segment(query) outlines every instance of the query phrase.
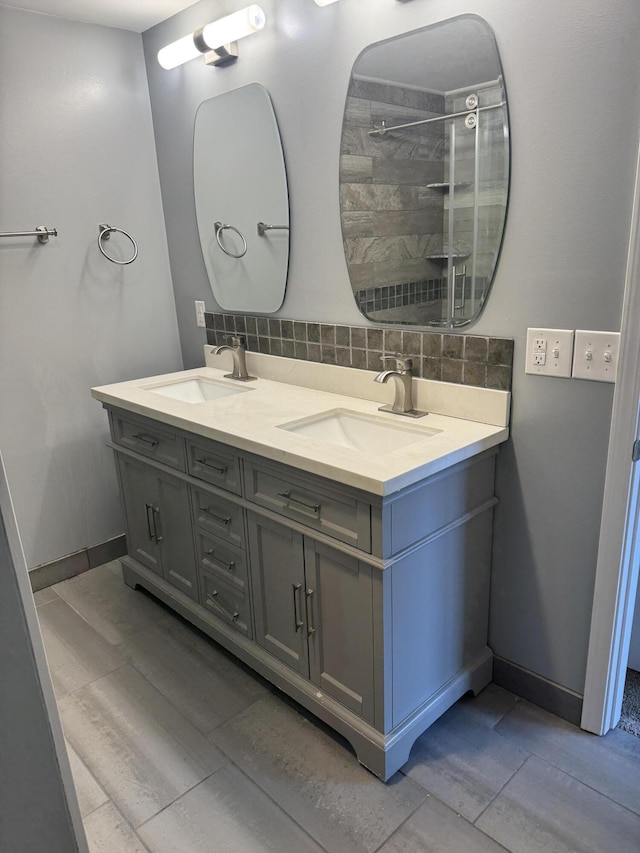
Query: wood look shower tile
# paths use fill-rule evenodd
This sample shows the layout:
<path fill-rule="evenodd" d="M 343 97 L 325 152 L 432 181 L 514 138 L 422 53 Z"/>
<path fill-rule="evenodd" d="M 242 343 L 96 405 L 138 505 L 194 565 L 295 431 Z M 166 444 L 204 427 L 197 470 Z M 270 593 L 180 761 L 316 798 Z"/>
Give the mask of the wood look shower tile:
<path fill-rule="evenodd" d="M 476 822 L 476 826 L 514 853 L 605 853 L 638 853 L 640 838 L 640 817 L 565 773 L 533 755 L 514 776 Z"/>
<path fill-rule="evenodd" d="M 320 844 L 331 853 L 357 853 L 376 850 L 425 799 L 425 791 L 398 773 L 386 785 L 358 764 L 354 755 L 323 727 L 312 722 L 280 698 L 266 697 L 209 735 L 232 760 Z"/>
<path fill-rule="evenodd" d="M 479 830 L 471 823 L 434 797 L 428 796 L 425 802 L 391 837 L 377 853 L 433 853 L 483 853 L 504 853 L 504 848 Z"/>
<path fill-rule="evenodd" d="M 322 853 L 322 849 L 256 785 L 235 767 L 228 766 L 209 777 L 139 828 L 138 833 L 152 853 L 210 853 L 215 849 L 216 853 L 313 853 Z"/>
<path fill-rule="evenodd" d="M 34 600 L 37 607 L 51 602 L 59 598 L 57 593 L 52 587 L 48 587 L 34 593 Z"/>
<path fill-rule="evenodd" d="M 141 675 L 131 665 L 126 665 L 60 701 L 60 713 L 67 738 L 97 780 L 133 826 L 146 820 L 226 763 L 224 756 Z"/>
<path fill-rule="evenodd" d="M 478 724 L 454 706 L 417 739 L 411 752 L 409 761 L 401 771 L 469 820 L 474 821 L 493 798 L 530 755 L 516 744 L 506 741 L 489 728 Z"/>
<path fill-rule="evenodd" d="M 119 561 L 112 561 L 56 585 L 56 592 L 70 605 L 111 644 L 117 645 L 137 632 L 154 625 L 174 618 L 171 613 L 152 598 L 139 590 L 134 591 L 124 583 Z"/>
<path fill-rule="evenodd" d="M 108 802 L 95 811 L 83 821 L 89 847 L 90 853 L 148 853 L 148 849 L 120 813 L 112 802 Z"/>
<path fill-rule="evenodd" d="M 585 731 L 525 701 L 520 701 L 500 722 L 495 729 L 502 737 L 518 744 L 613 800 L 640 814 L 640 739 L 617 728 L 601 738 Z"/>
<path fill-rule="evenodd" d="M 48 663 L 56 695 L 60 697 L 72 692 L 123 665 L 127 661 L 119 650 L 112 646 L 99 634 L 72 608 L 63 599 L 58 599 L 38 607 L 37 611 Z"/>
<path fill-rule="evenodd" d="M 207 734 L 269 692 L 265 682 L 227 654 L 198 631 L 180 620 L 175 619 L 135 635 L 119 647 L 134 666 L 189 720 L 201 731 Z"/>

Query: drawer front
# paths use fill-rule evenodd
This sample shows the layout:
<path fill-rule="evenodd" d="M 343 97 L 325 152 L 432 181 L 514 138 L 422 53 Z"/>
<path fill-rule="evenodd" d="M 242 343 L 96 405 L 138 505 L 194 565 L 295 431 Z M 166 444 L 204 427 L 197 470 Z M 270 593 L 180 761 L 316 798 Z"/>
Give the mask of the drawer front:
<path fill-rule="evenodd" d="M 274 469 L 254 463 L 245 463 L 246 479 L 246 498 L 273 511 L 370 553 L 371 537 L 370 504 L 328 488 L 313 478 L 298 479 Z"/>
<path fill-rule="evenodd" d="M 115 443 L 134 451 L 142 455 L 182 471 L 186 471 L 184 444 L 184 439 L 170 430 L 154 421 L 143 418 L 124 417 L 112 411 L 111 416 L 112 439 Z"/>
<path fill-rule="evenodd" d="M 222 540 L 201 531 L 196 530 L 196 549 L 198 565 L 205 571 L 220 578 L 230 585 L 244 593 L 247 589 L 247 578 L 248 574 L 246 556 L 244 551 Z"/>
<path fill-rule="evenodd" d="M 241 494 L 240 460 L 234 453 L 222 445 L 212 442 L 187 439 L 187 462 L 188 472 L 193 476 L 236 494 Z"/>
<path fill-rule="evenodd" d="M 243 508 L 224 498 L 201 489 L 192 486 L 193 507 L 195 523 L 201 528 L 241 548 L 245 548 L 244 516 Z"/>
<path fill-rule="evenodd" d="M 220 581 L 217 577 L 205 572 L 201 572 L 200 581 L 203 606 L 219 618 L 231 625 L 242 634 L 252 640 L 253 634 L 251 624 L 249 600 L 248 596 Z"/>

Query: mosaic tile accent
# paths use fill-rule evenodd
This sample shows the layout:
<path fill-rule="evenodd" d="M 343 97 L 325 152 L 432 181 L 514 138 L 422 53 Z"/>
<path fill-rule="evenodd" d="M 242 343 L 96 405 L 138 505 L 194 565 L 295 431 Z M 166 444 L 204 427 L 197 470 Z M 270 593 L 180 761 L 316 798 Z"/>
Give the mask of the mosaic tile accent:
<path fill-rule="evenodd" d="M 214 346 L 226 343 L 228 334 L 246 335 L 247 350 L 280 356 L 374 371 L 382 370 L 381 354 L 398 353 L 413 360 L 414 375 L 423 378 L 501 390 L 511 390 L 513 355 L 513 339 L 436 332 L 326 324 L 232 314 L 206 313 L 207 343 Z"/>

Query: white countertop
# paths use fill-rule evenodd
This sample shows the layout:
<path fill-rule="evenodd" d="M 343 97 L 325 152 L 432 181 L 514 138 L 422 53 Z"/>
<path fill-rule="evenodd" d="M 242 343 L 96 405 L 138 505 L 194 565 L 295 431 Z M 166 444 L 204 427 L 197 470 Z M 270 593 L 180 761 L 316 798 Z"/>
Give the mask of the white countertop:
<path fill-rule="evenodd" d="M 508 437 L 507 421 L 509 405 L 509 393 L 451 386 L 447 389 L 455 402 L 457 392 L 468 400 L 479 399 L 481 416 L 487 411 L 486 400 L 497 403 L 498 416 L 490 423 L 433 413 L 419 420 L 377 411 L 381 401 L 392 402 L 393 387 L 374 384 L 372 372 L 309 363 L 308 373 L 303 363 L 296 362 L 295 370 L 305 376 L 289 377 L 295 382 L 307 381 L 321 373 L 324 380 L 318 383 L 344 389 L 346 377 L 358 396 L 333 393 L 285 381 L 265 378 L 265 374 L 277 375 L 279 369 L 288 372 L 292 360 L 249 354 L 247 361 L 249 372 L 259 375 L 256 381 L 244 383 L 224 378 L 230 367 L 221 355 L 215 358 L 225 369 L 206 367 L 93 388 L 92 397 L 106 404 L 157 420 L 168 425 L 322 476 L 377 495 L 388 495 L 505 441 Z M 343 409 L 391 421 L 396 427 L 425 430 L 425 438 L 403 448 L 375 455 L 281 429 L 281 425 L 334 409 Z M 146 387 L 192 377 L 201 377 L 221 382 L 245 392 L 201 403 L 185 402 L 159 394 Z M 429 409 L 429 386 L 435 395 L 447 390 L 433 387 L 447 384 L 414 379 L 417 407 Z M 472 414 L 467 401 L 465 408 L 466 416 Z M 460 405 L 453 402 L 452 409 L 459 409 Z M 365 394 L 377 399 L 362 399 Z M 430 430 L 441 430 L 432 436 Z M 494 397 L 481 397 L 483 392 Z"/>

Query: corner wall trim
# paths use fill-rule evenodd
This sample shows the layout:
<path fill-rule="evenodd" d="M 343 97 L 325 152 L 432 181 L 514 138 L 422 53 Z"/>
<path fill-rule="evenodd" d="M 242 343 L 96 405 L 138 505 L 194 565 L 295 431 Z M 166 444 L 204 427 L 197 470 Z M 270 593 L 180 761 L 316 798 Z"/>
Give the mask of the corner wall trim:
<path fill-rule="evenodd" d="M 126 536 L 122 534 L 99 544 L 85 548 L 73 553 L 33 568 L 29 570 L 29 578 L 33 593 L 82 573 L 92 568 L 127 554 Z"/>
<path fill-rule="evenodd" d="M 514 663 L 499 657 L 494 657 L 493 676 L 493 681 L 500 686 L 579 727 L 581 718 L 583 699 L 580 695 L 574 692 Z"/>

